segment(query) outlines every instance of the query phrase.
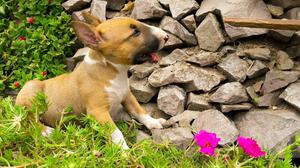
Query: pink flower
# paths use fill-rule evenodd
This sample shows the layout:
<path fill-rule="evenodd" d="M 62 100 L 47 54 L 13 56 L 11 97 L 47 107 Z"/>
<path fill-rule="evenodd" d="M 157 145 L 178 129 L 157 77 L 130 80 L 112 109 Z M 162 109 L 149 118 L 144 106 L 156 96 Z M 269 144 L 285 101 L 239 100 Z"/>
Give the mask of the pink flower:
<path fill-rule="evenodd" d="M 19 39 L 21 41 L 25 41 L 26 39 L 26 37 L 22 36 L 20 36 Z"/>
<path fill-rule="evenodd" d="M 200 130 L 199 133 L 196 134 L 194 138 L 196 142 L 200 147 L 200 152 L 204 154 L 206 154 L 210 156 L 214 156 L 215 150 L 218 144 L 221 139 L 217 137 L 215 133 L 211 133 L 207 132 L 204 130 Z"/>
<path fill-rule="evenodd" d="M 266 153 L 263 151 L 261 149 L 257 143 L 256 141 L 251 138 L 248 138 L 242 137 L 241 136 L 237 138 L 237 143 L 239 144 L 240 148 L 242 148 L 245 153 L 254 158 L 256 158 L 260 157 L 265 156 Z"/>
<path fill-rule="evenodd" d="M 33 24 L 34 22 L 34 17 L 29 17 L 28 19 L 27 17 L 27 21 L 29 24 Z"/>

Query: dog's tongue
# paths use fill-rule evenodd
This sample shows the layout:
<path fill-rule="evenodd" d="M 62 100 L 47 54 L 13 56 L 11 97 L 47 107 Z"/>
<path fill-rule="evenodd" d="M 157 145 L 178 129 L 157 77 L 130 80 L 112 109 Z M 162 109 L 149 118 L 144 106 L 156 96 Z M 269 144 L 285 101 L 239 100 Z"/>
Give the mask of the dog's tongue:
<path fill-rule="evenodd" d="M 150 55 L 152 61 L 154 62 L 158 62 L 160 60 L 160 56 L 156 53 L 152 53 L 148 54 Z"/>

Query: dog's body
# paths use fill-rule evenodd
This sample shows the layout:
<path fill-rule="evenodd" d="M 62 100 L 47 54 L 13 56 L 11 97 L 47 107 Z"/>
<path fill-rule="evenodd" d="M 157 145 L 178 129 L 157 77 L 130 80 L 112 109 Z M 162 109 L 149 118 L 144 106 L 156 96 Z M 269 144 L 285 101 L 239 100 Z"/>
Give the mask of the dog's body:
<path fill-rule="evenodd" d="M 163 119 L 155 119 L 148 115 L 146 111 L 142 109 L 136 99 L 129 90 L 127 71 L 129 67 L 139 55 L 155 51 L 161 48 L 168 39 L 167 34 L 160 29 L 150 26 L 144 24 L 129 18 L 123 18 L 113 19 L 100 24 L 99 20 L 86 13 L 84 13 L 85 18 L 89 24 L 74 21 L 73 25 L 77 36 L 85 45 L 91 48 L 89 54 L 85 56 L 84 60 L 72 73 L 66 74 L 50 79 L 43 81 L 36 80 L 30 81 L 23 87 L 16 99 L 16 104 L 25 106 L 30 108 L 33 97 L 39 92 L 43 92 L 47 97 L 50 104 L 47 111 L 41 116 L 41 121 L 47 125 L 54 127 L 60 121 L 63 111 L 68 107 L 72 107 L 73 113 L 79 116 L 85 113 L 94 117 L 100 123 L 110 123 L 115 125 L 111 117 L 111 113 L 116 113 L 121 104 L 133 115 L 149 128 L 162 128 Z M 115 131 L 112 134 L 112 139 L 114 143 L 121 144 L 124 149 L 128 147 L 120 130 L 116 127 Z"/>

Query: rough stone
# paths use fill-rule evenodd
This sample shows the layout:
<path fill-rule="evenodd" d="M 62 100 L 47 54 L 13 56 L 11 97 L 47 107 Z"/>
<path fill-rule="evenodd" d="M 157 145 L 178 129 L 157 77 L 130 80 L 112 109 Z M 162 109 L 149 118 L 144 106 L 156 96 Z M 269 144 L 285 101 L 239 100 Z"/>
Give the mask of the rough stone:
<path fill-rule="evenodd" d="M 174 0 L 158 0 L 160 4 L 162 4 L 164 7 L 169 8 L 169 4 Z"/>
<path fill-rule="evenodd" d="M 250 86 L 246 88 L 246 90 L 248 94 L 252 100 L 252 101 L 256 101 L 258 98 L 258 96 L 253 87 L 254 86 Z"/>
<path fill-rule="evenodd" d="M 282 7 L 269 4 L 267 4 L 267 6 L 270 12 L 274 17 L 278 17 L 284 14 L 284 11 Z"/>
<path fill-rule="evenodd" d="M 278 69 L 281 70 L 289 70 L 293 69 L 294 65 L 294 64 L 293 60 L 289 58 L 289 56 L 286 52 L 282 51 L 278 51 L 277 53 L 276 60 L 276 64 Z"/>
<path fill-rule="evenodd" d="M 165 43 L 165 45 L 163 49 L 174 49 L 179 47 L 183 45 L 183 41 L 174 35 L 170 33 L 167 32 L 168 36 L 169 36 L 169 40 Z"/>
<path fill-rule="evenodd" d="M 192 133 L 190 128 L 185 128 L 177 127 L 179 128 L 175 128 L 161 129 L 156 129 L 152 130 L 152 135 L 155 142 L 162 143 L 166 141 L 174 144 L 180 149 L 185 149 L 190 145 L 193 140 L 194 137 Z"/>
<path fill-rule="evenodd" d="M 172 116 L 178 115 L 179 114 L 183 112 L 184 110 L 186 98 L 186 94 L 184 90 L 184 89 L 174 85 L 170 85 L 168 86 L 162 87 L 159 92 L 157 100 L 158 106 L 159 109 Z"/>
<path fill-rule="evenodd" d="M 154 70 L 158 68 L 159 67 L 155 64 L 148 63 L 145 63 L 141 64 L 132 66 L 129 70 L 132 74 L 134 76 L 138 78 L 142 79 L 149 76 Z"/>
<path fill-rule="evenodd" d="M 258 60 L 254 60 L 256 61 L 253 61 L 252 66 L 251 65 L 247 72 L 247 76 L 251 79 L 255 78 L 264 74 L 268 71 L 268 69 L 265 64 Z"/>
<path fill-rule="evenodd" d="M 72 12 L 78 10 L 80 10 L 87 6 L 91 1 L 92 0 L 69 0 L 63 3 L 62 4 L 63 8 L 68 12 Z"/>
<path fill-rule="evenodd" d="M 279 95 L 283 92 L 279 90 L 280 91 L 276 91 L 269 93 L 265 94 L 256 99 L 256 103 L 258 107 L 270 107 L 277 106 L 281 101 L 279 97 Z"/>
<path fill-rule="evenodd" d="M 230 81 L 237 81 L 241 82 L 245 81 L 246 78 L 249 65 L 248 64 L 245 60 L 241 59 L 237 56 L 233 54 L 228 56 L 219 64 L 218 64 L 217 68 L 221 71 L 227 76 Z"/>
<path fill-rule="evenodd" d="M 191 125 L 191 122 L 196 119 L 199 115 L 200 112 L 198 111 L 193 111 L 187 110 L 182 113 L 172 117 L 164 123 L 164 126 L 167 127 L 177 124 L 178 121 L 179 128 L 180 127 L 189 127 L 190 129 Z"/>
<path fill-rule="evenodd" d="M 300 19 L 300 7 L 296 7 L 298 8 L 293 8 L 287 11 L 283 16 L 284 18 L 298 20 Z"/>
<path fill-rule="evenodd" d="M 85 9 L 79 11 L 76 11 L 72 13 L 72 20 L 85 21 L 84 16 L 83 18 L 82 12 L 90 12 L 91 9 L 89 8 Z"/>
<path fill-rule="evenodd" d="M 295 82 L 299 77 L 299 73 L 294 71 L 288 71 L 290 72 L 284 71 L 269 71 L 266 75 L 266 77 L 263 86 L 263 90 L 264 94 L 269 93 L 284 87 L 291 83 Z"/>
<path fill-rule="evenodd" d="M 138 143 L 144 140 L 148 140 L 151 139 L 151 136 L 143 131 L 139 130 L 137 130 L 136 141 Z"/>
<path fill-rule="evenodd" d="M 290 41 L 292 37 L 295 32 L 296 31 L 284 30 L 270 30 L 269 32 L 271 36 L 275 39 L 279 41 L 284 42 L 286 43 Z"/>
<path fill-rule="evenodd" d="M 300 56 L 300 45 L 295 45 L 297 46 L 292 46 L 286 49 L 286 51 L 291 58 L 297 58 L 295 57 L 299 58 Z"/>
<path fill-rule="evenodd" d="M 159 65 L 162 66 L 166 66 L 171 65 L 177 62 L 183 61 L 189 57 L 183 50 L 179 49 L 176 49 L 173 51 L 168 55 L 164 57 L 159 61 Z"/>
<path fill-rule="evenodd" d="M 280 98 L 284 99 L 287 102 L 295 107 L 299 110 L 300 110 L 300 83 L 298 82 L 299 83 L 294 83 L 288 86 L 280 96 Z"/>
<path fill-rule="evenodd" d="M 206 110 L 212 108 L 212 107 L 208 101 L 208 97 L 209 98 L 207 94 L 203 94 L 197 95 L 191 92 L 188 95 L 187 104 L 187 108 L 188 110 L 201 111 Z"/>
<path fill-rule="evenodd" d="M 202 49 L 210 51 L 217 51 L 219 48 L 226 40 L 222 31 L 221 25 L 219 23 L 217 19 L 214 14 L 210 13 L 206 16 L 206 17 L 195 30 L 195 34 L 197 38 L 199 46 Z"/>
<path fill-rule="evenodd" d="M 207 111 L 200 112 L 198 117 L 196 118 L 192 124 L 192 127 L 193 131 L 197 132 L 202 129 L 207 131 L 216 133 L 217 137 L 221 138 L 220 144 L 223 145 L 227 144 L 232 143 L 236 140 L 239 133 L 234 123 L 230 120 L 223 114 L 220 111 L 216 110 L 205 110 Z"/>
<path fill-rule="evenodd" d="M 162 118 L 166 119 L 166 120 L 170 118 L 172 116 L 170 116 L 162 111 L 158 109 L 158 107 L 156 103 L 148 103 L 144 104 L 141 104 L 141 105 L 145 111 L 146 111 L 154 118 Z"/>
<path fill-rule="evenodd" d="M 146 103 L 150 101 L 154 95 L 156 95 L 158 91 L 158 88 L 155 88 L 150 85 L 147 78 L 141 79 L 136 78 L 136 77 L 133 76 L 129 78 L 130 84 L 130 89 L 132 93 L 137 99 L 139 102 Z"/>
<path fill-rule="evenodd" d="M 267 3 L 274 5 L 284 7 L 282 8 L 288 9 L 296 7 L 300 7 L 300 2 L 296 0 L 271 0 Z"/>
<path fill-rule="evenodd" d="M 188 62 L 194 63 L 199 65 L 203 67 L 208 66 L 214 65 L 215 64 L 219 62 L 220 62 L 221 58 L 224 55 L 218 52 L 210 52 L 202 50 L 201 51 L 194 53 L 195 54 L 185 60 Z"/>
<path fill-rule="evenodd" d="M 194 0 L 174 0 L 169 2 L 169 8 L 171 12 L 172 17 L 177 20 L 179 20 L 183 18 L 185 16 L 189 14 L 193 11 L 197 10 L 199 8 L 199 4 Z"/>
<path fill-rule="evenodd" d="M 113 121 L 117 122 L 126 121 L 131 121 L 132 119 L 128 112 L 124 109 L 122 105 L 120 104 L 118 107 L 118 112 L 114 113 L 111 114 L 111 116 L 113 120 Z"/>
<path fill-rule="evenodd" d="M 86 47 L 82 48 L 81 48 L 77 50 L 73 57 L 69 58 L 67 58 L 66 62 L 68 71 L 71 71 L 75 69 L 78 63 L 84 59 L 84 56 L 88 55 L 90 51 L 90 48 Z"/>
<path fill-rule="evenodd" d="M 292 139 L 291 139 L 300 129 L 300 125 L 299 116 L 293 112 L 288 110 L 264 110 L 258 109 L 245 113 L 240 113 L 235 116 L 234 120 L 240 132 L 240 136 L 251 137 L 255 139 L 259 145 L 263 150 L 268 149 L 276 152 L 286 146 Z"/>
<path fill-rule="evenodd" d="M 93 0 L 91 4 L 91 14 L 95 16 L 101 21 L 104 22 L 102 21 L 106 21 L 106 9 L 107 3 L 106 1 L 98 0 Z"/>
<path fill-rule="evenodd" d="M 246 111 L 251 109 L 252 108 L 252 104 L 248 103 L 242 103 L 242 104 L 226 105 L 222 104 L 221 106 L 221 110 L 224 114 L 225 113 L 233 111 Z"/>
<path fill-rule="evenodd" d="M 247 49 L 243 51 L 246 55 L 251 57 L 252 59 L 256 59 L 264 61 L 267 61 L 271 59 L 271 52 L 269 48 L 266 48 L 259 47 L 255 48 Z"/>
<path fill-rule="evenodd" d="M 300 31 L 296 31 L 298 32 L 295 32 L 292 38 L 290 43 L 293 45 L 300 45 Z"/>
<path fill-rule="evenodd" d="M 126 2 L 126 0 L 106 0 L 107 2 L 107 9 L 116 10 L 120 11 L 124 6 Z"/>
<path fill-rule="evenodd" d="M 196 27 L 196 22 L 194 16 L 195 15 L 189 15 L 187 16 L 181 20 L 181 22 L 189 31 L 193 33 L 195 30 L 197 26 Z"/>
<path fill-rule="evenodd" d="M 209 99 L 210 99 L 211 102 L 213 102 L 225 104 L 235 104 L 245 102 L 249 101 L 248 100 L 248 96 L 244 87 L 241 83 L 237 82 L 230 82 L 232 83 L 227 83 L 219 87 L 216 92 L 211 95 Z"/>
<path fill-rule="evenodd" d="M 194 35 L 189 32 L 186 28 L 177 21 L 174 19 L 168 16 L 165 16 L 162 20 L 159 27 L 168 32 L 173 34 L 174 35 L 178 37 L 183 41 L 187 43 L 189 45 L 196 45 L 197 43 L 197 41 Z"/>
<path fill-rule="evenodd" d="M 132 12 L 131 17 L 136 19 L 141 20 L 150 19 L 161 18 L 167 14 L 168 12 L 164 9 L 162 7 L 157 0 L 135 0 L 135 4 Z"/>
<path fill-rule="evenodd" d="M 211 90 L 214 87 L 218 85 L 221 81 L 225 79 L 225 78 L 222 74 L 217 71 L 213 69 L 196 67 L 184 62 L 179 62 L 167 67 L 158 69 L 153 72 L 149 77 L 149 82 L 152 86 L 157 87 L 158 87 L 173 83 L 178 83 L 183 84 L 186 91 L 190 91 L 201 90 L 206 92 Z"/>
<path fill-rule="evenodd" d="M 247 18 L 266 19 L 270 19 L 271 15 L 268 9 L 265 4 L 262 0 L 203 0 L 199 9 L 196 14 L 196 20 L 200 21 L 207 12 L 212 11 L 218 8 L 221 12 L 223 17 L 228 17 Z M 225 24 L 225 28 L 227 33 L 231 39 L 235 40 L 243 37 L 247 37 L 255 35 L 259 35 L 267 33 L 267 29 L 261 29 L 245 28 L 230 26 L 229 24 Z"/>

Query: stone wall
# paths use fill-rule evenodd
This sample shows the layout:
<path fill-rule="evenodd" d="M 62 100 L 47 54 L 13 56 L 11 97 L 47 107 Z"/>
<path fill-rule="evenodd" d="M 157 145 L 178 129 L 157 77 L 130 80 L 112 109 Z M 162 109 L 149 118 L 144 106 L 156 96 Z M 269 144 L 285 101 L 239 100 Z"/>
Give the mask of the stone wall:
<path fill-rule="evenodd" d="M 131 9 L 132 3 L 125 0 L 69 0 L 62 4 L 67 11 L 72 13 L 73 18 L 84 21 L 81 15 L 81 11 L 89 11 L 103 21 L 115 17 L 128 16 L 161 28 L 169 34 L 170 38 L 162 52 L 160 61 L 156 63 L 150 62 L 139 65 L 135 65 L 130 68 L 130 88 L 144 108 L 155 117 L 162 117 L 168 120 L 163 130 L 152 130 L 152 138 L 156 141 L 160 142 L 166 139 L 172 142 L 182 149 L 186 149 L 191 143 L 193 139 L 193 133 L 203 129 L 216 133 L 222 140 L 221 145 L 234 143 L 238 135 L 255 138 L 263 148 L 278 150 L 293 141 L 293 137 L 300 129 L 300 83 L 299 79 L 300 71 L 300 32 L 277 30 L 238 28 L 223 23 L 220 13 L 225 17 L 296 19 L 300 19 L 300 2 L 293 0 L 271 0 L 267 1 L 257 0 L 153 0 L 135 0 L 133 9 Z M 138 140 L 149 136 L 143 132 L 138 132 Z M 80 49 L 76 56 L 84 55 L 84 49 Z M 74 58 L 70 58 L 69 62 L 76 62 Z"/>

